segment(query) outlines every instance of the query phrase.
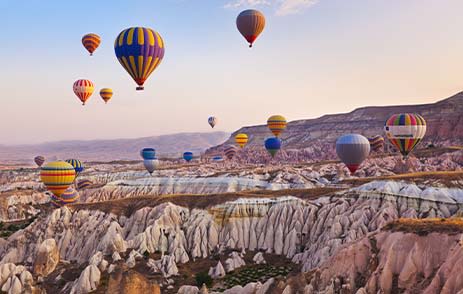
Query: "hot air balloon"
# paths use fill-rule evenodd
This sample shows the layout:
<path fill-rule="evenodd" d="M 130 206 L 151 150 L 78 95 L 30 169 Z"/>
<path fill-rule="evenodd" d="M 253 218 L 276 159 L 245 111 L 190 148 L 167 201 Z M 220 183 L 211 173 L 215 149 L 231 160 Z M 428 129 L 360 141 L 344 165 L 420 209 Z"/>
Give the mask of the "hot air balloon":
<path fill-rule="evenodd" d="M 54 206 L 59 207 L 65 206 L 65 205 L 74 203 L 78 202 L 79 197 L 80 197 L 77 191 L 71 187 L 69 187 L 62 193 L 60 197 L 57 197 L 54 195 L 51 196 L 51 202 Z"/>
<path fill-rule="evenodd" d="M 370 143 L 370 149 L 373 151 L 378 152 L 382 150 L 383 150 L 384 144 L 384 139 L 382 136 L 378 135 L 375 136 L 368 139 Z"/>
<path fill-rule="evenodd" d="M 138 27 L 132 27 L 122 31 L 115 40 L 114 46 L 116 56 L 122 66 L 131 76 L 138 85 L 137 90 L 144 90 L 143 86 L 146 80 L 162 61 L 165 49 L 163 40 L 159 34 L 150 28 Z"/>
<path fill-rule="evenodd" d="M 76 175 L 76 178 L 84 169 L 84 167 L 80 160 L 76 159 L 69 159 L 65 161 L 70 164 L 74 167 Z"/>
<path fill-rule="evenodd" d="M 238 16 L 236 20 L 236 24 L 239 31 L 248 42 L 250 49 L 257 38 L 262 32 L 265 26 L 265 16 L 259 11 L 253 9 L 249 9 L 241 12 Z"/>
<path fill-rule="evenodd" d="M 275 137 L 279 137 L 279 136 L 284 129 L 285 129 L 287 124 L 286 120 L 283 116 L 279 115 L 274 115 L 270 117 L 269 117 L 267 121 L 267 125 L 270 130 L 275 136 Z"/>
<path fill-rule="evenodd" d="M 94 51 L 97 49 L 101 42 L 101 38 L 97 35 L 93 33 L 91 33 L 84 35 L 82 38 L 82 43 L 83 45 L 87 50 L 90 54 L 90 56 L 92 56 Z"/>
<path fill-rule="evenodd" d="M 108 88 L 102 88 L 100 91 L 100 95 L 101 97 L 104 101 L 106 103 L 112 98 L 113 94 L 113 93 L 112 89 Z"/>
<path fill-rule="evenodd" d="M 145 148 L 140 151 L 140 156 L 144 159 L 155 159 L 156 157 L 156 152 L 154 148 Z"/>
<path fill-rule="evenodd" d="M 42 156 L 37 156 L 34 158 L 34 162 L 38 165 L 37 166 L 41 167 L 45 161 L 45 158 Z"/>
<path fill-rule="evenodd" d="M 354 173 L 358 169 L 361 164 L 368 156 L 370 152 L 370 144 L 367 138 L 361 135 L 357 134 L 349 134 L 341 136 L 337 139 L 336 144 L 336 152 L 341 161 L 347 166 L 351 173 Z"/>
<path fill-rule="evenodd" d="M 183 155 L 184 160 L 188 162 L 190 162 L 193 158 L 193 153 L 191 152 L 184 152 Z"/>
<path fill-rule="evenodd" d="M 392 144 L 398 148 L 402 155 L 406 158 L 409 154 L 423 138 L 426 132 L 426 123 L 423 117 L 417 114 L 407 113 L 402 114 L 397 114 L 393 115 L 386 121 L 385 125 L 385 129 L 386 135 L 388 139 Z"/>
<path fill-rule="evenodd" d="M 240 133 L 235 136 L 235 142 L 242 148 L 246 145 L 248 141 L 248 137 L 247 134 L 241 133 Z"/>
<path fill-rule="evenodd" d="M 73 85 L 73 90 L 76 96 L 81 100 L 83 104 L 81 105 L 85 105 L 86 101 L 89 99 L 92 94 L 94 90 L 94 85 L 90 80 L 84 79 L 80 79 L 76 81 L 75 81 Z"/>
<path fill-rule="evenodd" d="M 215 162 L 219 162 L 224 160 L 223 159 L 222 156 L 215 156 L 211 159 Z"/>
<path fill-rule="evenodd" d="M 213 116 L 212 116 L 208 118 L 208 122 L 211 127 L 214 128 L 214 127 L 217 123 L 217 118 Z"/>
<path fill-rule="evenodd" d="M 152 174 L 159 164 L 159 161 L 156 159 L 146 159 L 143 161 L 146 169 L 150 174 L 151 176 Z"/>
<path fill-rule="evenodd" d="M 54 161 L 56 162 L 51 162 L 42 167 L 40 175 L 42 181 L 50 192 L 52 192 L 55 196 L 60 197 L 63 192 L 72 184 L 75 178 L 75 170 L 73 166 L 66 162 L 62 161 Z"/>
<path fill-rule="evenodd" d="M 233 145 L 230 145 L 226 147 L 224 151 L 225 156 L 230 160 L 235 156 L 237 152 L 237 148 Z"/>
<path fill-rule="evenodd" d="M 77 182 L 77 186 L 78 190 L 81 190 L 86 188 L 92 185 L 93 183 L 93 182 L 87 179 L 82 179 L 84 180 L 81 180 Z"/>
<path fill-rule="evenodd" d="M 281 149 L 281 143 L 282 143 L 280 139 L 276 137 L 270 137 L 265 140 L 265 146 L 266 150 L 270 153 L 273 158 L 280 149 Z"/>

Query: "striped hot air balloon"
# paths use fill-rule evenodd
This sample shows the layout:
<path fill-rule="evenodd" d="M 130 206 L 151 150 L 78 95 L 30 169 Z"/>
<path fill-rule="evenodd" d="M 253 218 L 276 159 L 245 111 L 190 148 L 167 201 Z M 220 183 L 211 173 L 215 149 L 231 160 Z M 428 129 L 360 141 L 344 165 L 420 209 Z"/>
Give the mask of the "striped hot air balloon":
<path fill-rule="evenodd" d="M 370 143 L 370 149 L 373 151 L 378 152 L 384 149 L 384 139 L 382 136 L 378 135 L 375 136 L 370 138 L 368 138 L 368 140 Z"/>
<path fill-rule="evenodd" d="M 237 148 L 233 145 L 230 145 L 226 147 L 224 151 L 225 156 L 230 160 L 232 160 L 234 156 L 235 156 L 237 152 Z"/>
<path fill-rule="evenodd" d="M 238 16 L 236 20 L 237 29 L 243 36 L 249 44 L 250 49 L 254 42 L 264 29 L 265 25 L 265 16 L 260 11 L 252 9 L 248 9 L 250 10 L 245 10 L 241 12 Z"/>
<path fill-rule="evenodd" d="M 336 144 L 336 152 L 341 161 L 347 166 L 351 173 L 355 173 L 361 164 L 368 156 L 370 152 L 370 144 L 367 138 L 361 135 L 357 134 L 348 134 L 342 136 L 337 139 Z"/>
<path fill-rule="evenodd" d="M 240 133 L 235 136 L 235 142 L 242 148 L 246 145 L 248 141 L 248 137 L 247 134 L 243 133 Z"/>
<path fill-rule="evenodd" d="M 102 88 L 100 91 L 100 95 L 101 97 L 104 101 L 106 103 L 112 98 L 113 94 L 113 90 L 109 88 Z"/>
<path fill-rule="evenodd" d="M 51 162 L 42 167 L 40 175 L 42 181 L 50 192 L 52 192 L 55 196 L 60 197 L 63 192 L 72 184 L 75 178 L 75 170 L 73 166 L 66 162 L 62 161 L 54 161 L 56 162 Z"/>
<path fill-rule="evenodd" d="M 73 85 L 73 90 L 76 96 L 82 101 L 82 105 L 85 105 L 86 102 L 90 97 L 93 93 L 94 89 L 94 84 L 90 80 L 84 79 L 80 79 L 76 81 L 75 81 Z"/>
<path fill-rule="evenodd" d="M 140 151 L 140 156 L 144 159 L 155 159 L 156 157 L 156 152 L 154 148 L 145 148 Z"/>
<path fill-rule="evenodd" d="M 77 203 L 80 196 L 79 195 L 77 191 L 71 187 L 70 187 L 64 191 L 59 198 L 54 195 L 51 196 L 51 204 L 58 208 L 66 205 L 69 204 Z"/>
<path fill-rule="evenodd" d="M 160 35 L 160 34 L 149 28 L 139 27 L 131 27 L 121 32 L 116 39 L 114 45 L 116 57 L 125 70 L 127 71 L 138 85 L 137 90 L 143 90 L 145 81 L 158 66 L 161 62 L 164 56 L 165 48 L 163 40 Z"/>
<path fill-rule="evenodd" d="M 279 137 L 279 136 L 283 130 L 285 130 L 287 124 L 286 120 L 283 116 L 279 115 L 274 115 L 270 117 L 269 117 L 267 121 L 267 125 L 270 130 L 275 136 L 275 137 Z"/>
<path fill-rule="evenodd" d="M 42 156 L 37 156 L 34 158 L 34 162 L 38 165 L 37 166 L 41 167 L 45 161 L 45 158 Z"/>
<path fill-rule="evenodd" d="M 390 117 L 386 122 L 384 127 L 386 135 L 388 139 L 400 152 L 406 158 L 410 153 L 424 137 L 426 132 L 426 122 L 423 117 L 418 114 L 406 113 L 401 114 L 395 114 Z"/>
<path fill-rule="evenodd" d="M 84 35 L 82 38 L 82 43 L 83 45 L 87 50 L 90 54 L 90 56 L 92 56 L 94 51 L 98 48 L 101 42 L 101 38 L 96 34 L 92 33 L 91 33 Z"/>
<path fill-rule="evenodd" d="M 183 159 L 188 162 L 190 162 L 193 158 L 193 153 L 188 151 L 186 152 L 184 152 L 183 155 Z"/>
<path fill-rule="evenodd" d="M 84 167 L 81 161 L 77 159 L 69 159 L 65 161 L 70 164 L 74 167 L 76 174 L 76 178 L 84 169 Z"/>
<path fill-rule="evenodd" d="M 275 156 L 277 152 L 281 149 L 281 145 L 282 143 L 280 139 L 276 137 L 271 137 L 266 139 L 264 145 L 266 149 L 271 155 L 273 157 Z"/>
<path fill-rule="evenodd" d="M 214 128 L 217 123 L 217 118 L 213 116 L 212 116 L 208 118 L 208 122 L 211 127 Z"/>
<path fill-rule="evenodd" d="M 84 189 L 92 185 L 93 183 L 93 182 L 87 179 L 83 179 L 77 182 L 77 189 L 80 190 Z"/>

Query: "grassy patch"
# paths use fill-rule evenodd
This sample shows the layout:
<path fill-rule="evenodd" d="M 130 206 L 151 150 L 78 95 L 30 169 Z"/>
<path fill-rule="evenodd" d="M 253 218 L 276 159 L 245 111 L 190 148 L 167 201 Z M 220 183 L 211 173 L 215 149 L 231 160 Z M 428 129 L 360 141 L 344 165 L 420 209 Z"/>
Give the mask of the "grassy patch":
<path fill-rule="evenodd" d="M 435 232 L 449 234 L 454 234 L 463 233 L 463 218 L 434 218 L 418 219 L 403 218 L 393 221 L 385 226 L 384 226 L 382 230 L 385 231 L 413 233 L 420 235 L 426 235 Z"/>

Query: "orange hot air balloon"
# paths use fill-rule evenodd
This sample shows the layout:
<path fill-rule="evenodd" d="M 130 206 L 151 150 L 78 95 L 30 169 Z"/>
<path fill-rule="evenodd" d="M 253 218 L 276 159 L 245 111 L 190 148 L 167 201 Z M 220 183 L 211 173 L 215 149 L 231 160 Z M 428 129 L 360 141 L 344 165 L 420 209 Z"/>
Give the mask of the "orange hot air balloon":
<path fill-rule="evenodd" d="M 267 121 L 267 125 L 271 132 L 277 137 L 281 134 L 281 132 L 285 129 L 287 124 L 286 120 L 283 116 L 279 115 L 274 115 L 270 117 L 269 117 Z"/>
<path fill-rule="evenodd" d="M 113 93 L 112 89 L 108 88 L 104 88 L 100 90 L 100 95 L 101 97 L 104 101 L 106 103 L 112 98 L 113 94 Z"/>
<path fill-rule="evenodd" d="M 90 56 L 92 56 L 94 51 L 98 48 L 101 42 L 101 38 L 97 35 L 93 33 L 91 33 L 84 35 L 82 38 L 82 43 L 83 45 L 87 50 L 90 54 Z"/>
<path fill-rule="evenodd" d="M 240 133 L 235 136 L 235 142 L 242 148 L 246 145 L 248 141 L 248 137 L 247 134 L 243 133 Z"/>
<path fill-rule="evenodd" d="M 89 99 L 92 94 L 94 90 L 94 84 L 89 80 L 84 79 L 80 79 L 75 82 L 73 86 L 73 90 L 76 96 L 81 100 L 83 104 L 81 105 L 85 105 L 86 101 Z"/>
<path fill-rule="evenodd" d="M 238 16 L 236 20 L 236 24 L 239 31 L 248 42 L 250 49 L 257 38 L 262 32 L 265 26 L 265 16 L 259 10 L 250 9 L 241 12 Z"/>

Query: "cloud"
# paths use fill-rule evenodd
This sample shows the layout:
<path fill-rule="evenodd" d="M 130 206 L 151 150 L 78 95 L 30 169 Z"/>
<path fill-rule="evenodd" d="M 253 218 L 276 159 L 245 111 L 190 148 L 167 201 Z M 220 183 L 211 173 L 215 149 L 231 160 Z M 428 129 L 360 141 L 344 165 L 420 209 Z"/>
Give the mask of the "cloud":
<path fill-rule="evenodd" d="M 300 13 L 318 2 L 318 0 L 279 0 L 279 5 L 276 11 L 276 14 L 281 16 Z"/>
<path fill-rule="evenodd" d="M 227 3 L 224 7 L 227 8 L 242 8 L 249 7 L 266 6 L 273 7 L 275 11 L 275 14 L 281 16 L 300 13 L 318 2 L 318 0 L 233 0 Z"/>

